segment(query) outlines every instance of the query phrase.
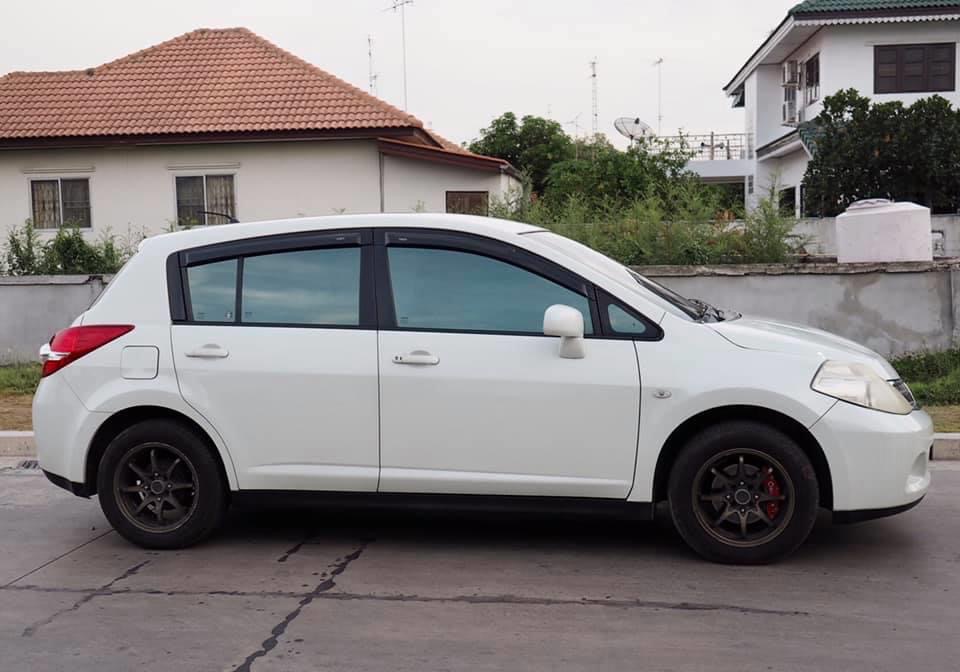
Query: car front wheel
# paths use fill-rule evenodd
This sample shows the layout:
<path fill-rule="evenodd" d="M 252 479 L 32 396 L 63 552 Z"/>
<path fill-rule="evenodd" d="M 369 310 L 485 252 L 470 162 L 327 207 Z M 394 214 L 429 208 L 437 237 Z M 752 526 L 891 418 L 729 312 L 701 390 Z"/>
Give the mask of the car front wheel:
<path fill-rule="evenodd" d="M 819 504 L 819 490 L 814 470 L 806 455 L 793 439 L 772 427 L 755 422 L 728 422 L 708 428 L 692 438 L 682 450 L 672 468 L 669 481 L 668 496 L 671 515 L 676 528 L 687 544 L 705 558 L 717 562 L 741 564 L 760 564 L 775 561 L 791 553 L 807 538 L 815 522 Z"/>
<path fill-rule="evenodd" d="M 226 489 L 217 462 L 201 438 L 186 426 L 176 422 L 158 419 L 141 422 L 123 431 L 108 445 L 98 469 L 98 493 L 103 511 L 112 526 L 129 541 L 146 548 L 162 549 L 181 548 L 197 543 L 207 537 L 219 527 L 226 509 Z"/>

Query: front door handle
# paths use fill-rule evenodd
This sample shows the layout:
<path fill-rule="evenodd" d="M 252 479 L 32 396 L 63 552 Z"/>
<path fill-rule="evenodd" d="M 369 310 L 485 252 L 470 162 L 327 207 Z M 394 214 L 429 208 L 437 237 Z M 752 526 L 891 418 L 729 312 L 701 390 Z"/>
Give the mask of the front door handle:
<path fill-rule="evenodd" d="M 206 344 L 198 348 L 187 352 L 186 351 L 185 356 L 191 358 L 219 359 L 228 357 L 229 351 L 216 344 Z"/>
<path fill-rule="evenodd" d="M 427 351 L 423 350 L 415 350 L 408 353 L 395 355 L 392 360 L 396 364 L 419 365 L 437 365 L 439 362 L 439 357 L 433 355 Z"/>

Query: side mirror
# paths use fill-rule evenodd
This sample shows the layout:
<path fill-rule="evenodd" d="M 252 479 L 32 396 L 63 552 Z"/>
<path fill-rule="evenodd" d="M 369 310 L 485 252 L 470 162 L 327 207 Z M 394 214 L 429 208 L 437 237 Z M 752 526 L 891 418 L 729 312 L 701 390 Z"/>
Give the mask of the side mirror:
<path fill-rule="evenodd" d="M 547 308 L 544 315 L 543 330 L 546 336 L 557 336 L 561 338 L 559 350 L 559 356 L 563 358 L 578 359 L 585 357 L 584 336 L 584 326 L 583 317 L 579 310 L 562 304 L 557 304 Z"/>

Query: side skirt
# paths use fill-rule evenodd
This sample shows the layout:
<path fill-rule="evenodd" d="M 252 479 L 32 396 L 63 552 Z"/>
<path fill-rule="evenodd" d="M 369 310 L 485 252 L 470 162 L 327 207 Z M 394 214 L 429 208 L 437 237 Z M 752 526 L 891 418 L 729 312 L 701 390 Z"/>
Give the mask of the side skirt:
<path fill-rule="evenodd" d="M 628 520 L 653 521 L 654 506 L 649 503 L 607 499 L 555 497 L 471 495 L 445 494 L 366 493 L 295 491 L 241 490 L 231 492 L 231 502 L 242 507 L 259 508 L 277 507 L 290 508 L 306 506 L 313 507 L 395 511 L 400 510 L 442 512 L 528 513 L 596 516 Z"/>

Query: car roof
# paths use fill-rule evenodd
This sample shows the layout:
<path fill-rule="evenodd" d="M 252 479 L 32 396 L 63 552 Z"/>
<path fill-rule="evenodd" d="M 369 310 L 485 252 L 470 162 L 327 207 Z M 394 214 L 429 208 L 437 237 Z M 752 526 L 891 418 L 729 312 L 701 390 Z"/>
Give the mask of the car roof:
<path fill-rule="evenodd" d="M 508 239 L 516 235 L 544 230 L 539 227 L 523 223 L 483 216 L 427 213 L 398 213 L 394 214 L 366 214 L 295 218 L 201 227 L 154 236 L 146 239 L 140 245 L 140 252 L 163 254 L 218 243 L 280 234 L 341 229 L 398 227 L 407 228 L 433 228 L 472 233 L 499 239 Z"/>

